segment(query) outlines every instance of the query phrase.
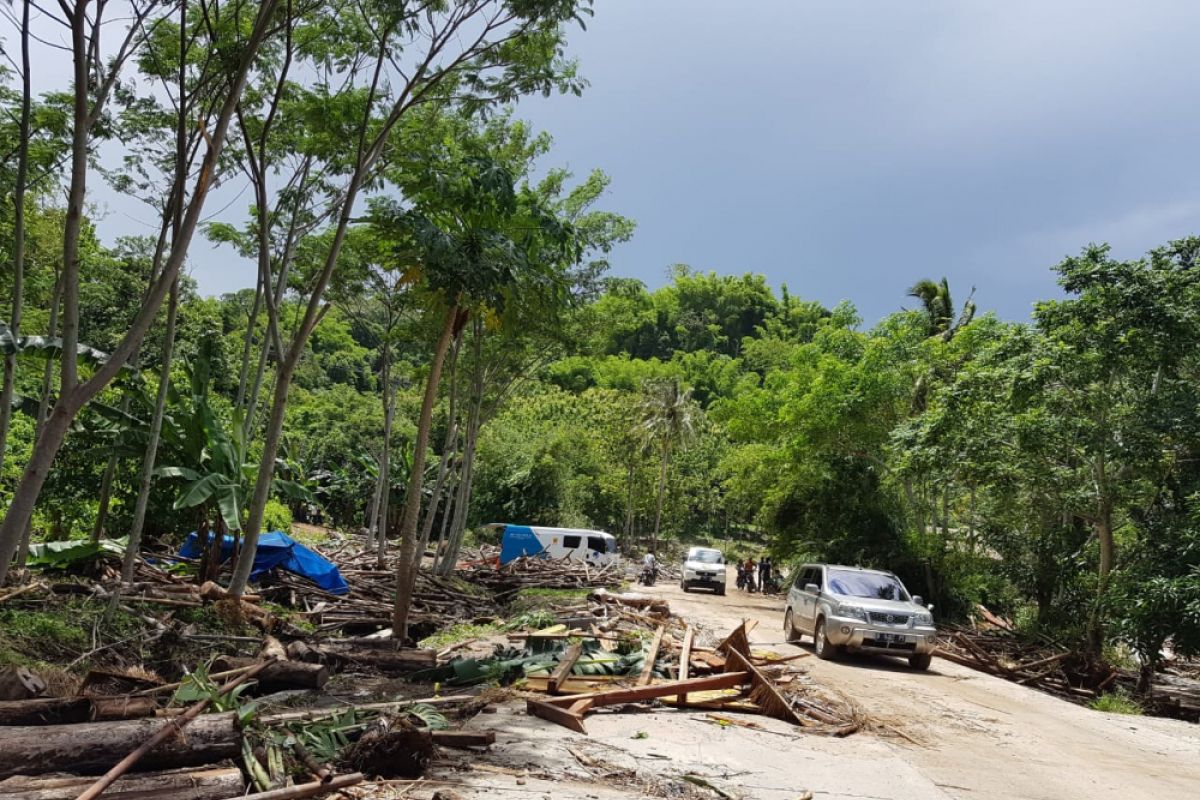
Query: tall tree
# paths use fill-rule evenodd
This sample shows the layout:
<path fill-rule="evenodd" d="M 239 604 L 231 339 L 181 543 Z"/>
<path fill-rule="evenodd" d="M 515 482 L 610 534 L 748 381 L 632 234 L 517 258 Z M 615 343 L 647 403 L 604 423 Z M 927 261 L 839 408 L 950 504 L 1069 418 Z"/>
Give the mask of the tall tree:
<path fill-rule="evenodd" d="M 657 451 L 660 462 L 654 525 L 650 543 L 650 552 L 656 552 L 661 529 L 662 513 L 667 490 L 668 477 L 672 454 L 676 449 L 687 445 L 695 435 L 698 409 L 691 397 L 691 389 L 683 387 L 677 379 L 650 382 L 646 387 L 641 407 L 640 429 L 648 446 Z"/>
<path fill-rule="evenodd" d="M 377 2 L 356 5 L 353 12 L 331 7 L 322 22 L 328 29 L 313 45 L 322 48 L 315 56 L 323 63 L 336 63 L 336 81 L 345 93 L 331 99 L 325 86 L 313 91 L 310 124 L 326 123 L 321 147 L 344 155 L 347 141 L 353 142 L 349 158 L 341 162 L 346 183 L 330 201 L 328 218 L 334 219 L 324 258 L 308 283 L 307 300 L 291 342 L 281 354 L 275 377 L 271 410 L 266 427 L 258 479 L 250 505 L 245 544 L 231 579 L 230 592 L 243 593 L 251 570 L 281 436 L 289 387 L 310 335 L 326 309 L 325 292 L 337 268 L 360 192 L 371 185 L 382 166 L 404 150 L 394 135 L 411 112 L 424 104 L 457 104 L 476 110 L 532 91 L 581 90 L 572 65 L 561 58 L 564 25 L 590 12 L 590 0 L 540 0 L 536 2 L 480 0 L 455 6 L 427 5 L 415 7 Z M 340 113 L 330 116 L 328 101 L 333 101 Z"/>

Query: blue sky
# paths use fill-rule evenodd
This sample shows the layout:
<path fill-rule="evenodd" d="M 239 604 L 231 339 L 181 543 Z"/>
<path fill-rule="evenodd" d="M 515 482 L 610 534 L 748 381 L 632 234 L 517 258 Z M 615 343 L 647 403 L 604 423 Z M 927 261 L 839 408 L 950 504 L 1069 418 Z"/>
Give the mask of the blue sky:
<path fill-rule="evenodd" d="M 638 220 L 637 237 L 614 254 L 614 272 L 660 286 L 673 262 L 724 273 L 759 272 L 798 295 L 830 304 L 850 298 L 869 323 L 906 304 L 905 289 L 919 278 L 947 276 L 959 299 L 975 286 L 978 304 L 1011 319 L 1026 319 L 1033 301 L 1056 293 L 1050 266 L 1090 241 L 1109 241 L 1120 256 L 1133 257 L 1161 242 L 1200 230 L 1200 189 L 1196 171 L 1200 134 L 1194 31 L 1200 30 L 1200 4 L 1190 0 L 1068 0 L 816 2 L 782 0 L 735 3 L 704 0 L 599 0 L 587 32 L 574 32 L 571 47 L 592 87 L 581 96 L 522 100 L 518 113 L 554 135 L 555 147 L 545 164 L 566 164 L 579 175 L 600 167 L 614 179 L 606 206 Z M 215 294 L 253 284 L 254 266 L 197 240 L 189 267 L 204 293 Z M 105 233 L 146 233 L 149 212 L 109 193 L 97 179 L 93 200 L 105 216 Z M 224 190 L 207 209 L 230 219 L 246 204 Z"/>

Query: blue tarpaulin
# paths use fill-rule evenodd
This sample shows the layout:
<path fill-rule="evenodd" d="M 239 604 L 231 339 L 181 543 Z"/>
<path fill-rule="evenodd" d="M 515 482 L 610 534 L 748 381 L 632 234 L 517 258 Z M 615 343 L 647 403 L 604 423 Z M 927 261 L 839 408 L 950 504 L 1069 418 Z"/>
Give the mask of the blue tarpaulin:
<path fill-rule="evenodd" d="M 543 553 L 544 546 L 530 526 L 506 525 L 501 542 L 500 564 L 506 564 L 518 558 L 526 556 L 535 556 Z"/>
<path fill-rule="evenodd" d="M 336 566 L 322 556 L 283 533 L 277 531 L 260 535 L 250 580 L 255 581 L 276 566 L 311 580 L 320 588 L 333 594 L 339 595 L 348 593 L 349 588 Z M 187 558 L 200 558 L 203 554 L 197 533 L 193 532 L 188 535 L 178 555 Z M 234 538 L 226 534 L 222 543 L 221 560 L 225 561 L 233 554 Z"/>

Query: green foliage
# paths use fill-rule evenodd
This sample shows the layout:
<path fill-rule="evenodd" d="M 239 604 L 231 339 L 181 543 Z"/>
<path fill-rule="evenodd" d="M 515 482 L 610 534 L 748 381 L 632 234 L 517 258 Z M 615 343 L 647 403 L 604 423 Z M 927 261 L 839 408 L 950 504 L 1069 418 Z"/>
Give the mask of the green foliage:
<path fill-rule="evenodd" d="M 265 507 L 263 525 L 264 531 L 280 531 L 290 533 L 293 519 L 291 511 L 285 504 L 271 498 Z"/>
<path fill-rule="evenodd" d="M 493 624 L 478 625 L 470 623 L 457 623 L 419 641 L 419 647 L 440 650 L 448 646 L 472 639 L 489 636 L 500 630 L 500 626 Z"/>
<path fill-rule="evenodd" d="M 1129 715 L 1142 715 L 1144 711 L 1143 707 L 1122 688 L 1111 692 L 1103 694 L 1088 703 L 1090 708 L 1102 712 Z"/>

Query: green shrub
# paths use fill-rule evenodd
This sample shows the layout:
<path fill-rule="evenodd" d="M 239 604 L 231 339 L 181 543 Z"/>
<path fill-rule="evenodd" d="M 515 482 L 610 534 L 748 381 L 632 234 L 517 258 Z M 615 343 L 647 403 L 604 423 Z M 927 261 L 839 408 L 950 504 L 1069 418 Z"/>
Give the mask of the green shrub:
<path fill-rule="evenodd" d="M 1133 715 L 1143 715 L 1144 709 L 1125 689 L 1117 689 L 1116 691 L 1101 695 L 1089 703 L 1089 707 L 1095 710 L 1110 713 Z"/>
<path fill-rule="evenodd" d="M 291 511 L 286 505 L 274 499 L 269 499 L 264 509 L 263 532 L 278 531 L 285 533 L 290 533 L 293 520 Z"/>

